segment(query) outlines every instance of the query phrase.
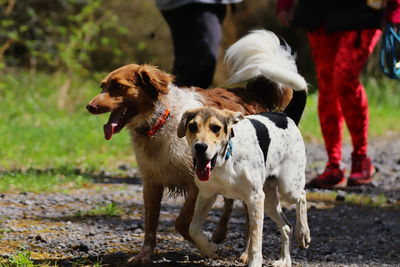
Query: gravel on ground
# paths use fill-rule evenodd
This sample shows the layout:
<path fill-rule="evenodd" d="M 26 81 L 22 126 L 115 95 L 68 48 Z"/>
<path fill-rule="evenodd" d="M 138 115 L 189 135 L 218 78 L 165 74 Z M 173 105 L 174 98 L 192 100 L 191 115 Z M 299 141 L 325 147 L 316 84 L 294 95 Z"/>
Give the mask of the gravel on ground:
<path fill-rule="evenodd" d="M 137 170 L 122 166 L 127 174 L 125 178 L 117 178 L 111 174 L 98 175 L 93 186 L 64 193 L 36 194 L 32 193 L 0 193 L 0 257 L 5 258 L 10 257 L 19 251 L 29 251 L 36 262 L 55 262 L 60 266 L 72 266 L 99 263 L 103 266 L 124 266 L 126 259 L 139 252 L 143 239 L 143 210 L 142 187 Z M 309 249 L 305 250 L 298 249 L 293 241 L 292 252 L 293 266 L 400 266 L 400 138 L 394 138 L 370 141 L 370 154 L 379 172 L 372 185 L 345 189 L 340 191 L 318 190 L 313 189 L 307 190 L 310 196 L 308 213 L 312 242 Z M 227 239 L 219 246 L 217 259 L 211 260 L 201 258 L 196 248 L 190 243 L 184 240 L 174 229 L 175 219 L 182 205 L 182 197 L 172 198 L 166 194 L 163 200 L 161 215 L 158 231 L 158 241 L 154 257 L 154 266 L 246 266 L 238 260 L 244 248 L 244 215 L 241 203 L 237 201 L 230 221 Z M 265 266 L 270 266 L 273 260 L 279 258 L 280 234 L 273 222 L 266 217 L 264 227 L 263 252 Z M 311 179 L 324 169 L 326 158 L 322 145 L 307 144 L 308 163 L 307 180 Z M 122 211 L 116 216 L 100 216 L 87 213 L 88 211 L 113 202 Z M 211 234 L 220 215 L 223 201 L 219 197 L 204 229 Z M 379 205 L 369 204 L 354 204 L 346 201 L 351 195 L 383 200 Z M 344 145 L 344 165 L 350 170 L 350 146 Z M 289 205 L 284 211 L 293 225 L 295 220 L 295 212 Z M 327 201 L 323 196 L 337 195 L 333 200 Z"/>

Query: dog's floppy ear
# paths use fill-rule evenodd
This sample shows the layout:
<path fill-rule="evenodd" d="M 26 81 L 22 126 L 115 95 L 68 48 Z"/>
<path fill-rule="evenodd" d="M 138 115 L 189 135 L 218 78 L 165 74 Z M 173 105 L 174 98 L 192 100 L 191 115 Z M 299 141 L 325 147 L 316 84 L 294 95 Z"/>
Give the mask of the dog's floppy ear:
<path fill-rule="evenodd" d="M 229 122 L 233 124 L 235 124 L 239 122 L 240 120 L 244 119 L 244 115 L 240 112 L 236 112 L 225 109 L 223 109 L 223 111 L 227 116 L 229 118 Z"/>
<path fill-rule="evenodd" d="M 167 85 L 174 80 L 173 76 L 162 71 L 157 68 L 158 67 L 147 65 L 141 65 L 138 71 L 138 82 L 143 89 L 147 91 L 155 100 L 159 94 L 167 94 L 169 90 Z"/>
<path fill-rule="evenodd" d="M 241 120 L 244 119 L 244 115 L 240 112 L 232 112 L 232 115 L 230 119 L 232 123 L 232 124 L 236 124 L 237 123 Z M 235 135 L 233 128 L 231 128 L 230 138 L 231 137 L 232 139 Z"/>
<path fill-rule="evenodd" d="M 178 125 L 177 130 L 177 135 L 179 138 L 183 138 L 186 134 L 186 128 L 188 120 L 189 118 L 190 120 L 193 116 L 193 112 L 189 110 L 183 114 L 181 119 Z"/>
<path fill-rule="evenodd" d="M 225 109 L 223 111 L 227 117 L 228 119 L 228 124 L 231 125 L 238 123 L 240 120 L 244 119 L 244 115 L 240 112 L 235 112 Z M 235 136 L 234 131 L 231 126 L 230 128 L 229 126 L 230 130 L 230 136 L 231 138 Z"/>
<path fill-rule="evenodd" d="M 244 115 L 240 112 L 233 112 L 233 116 L 231 118 L 232 123 L 235 124 L 239 122 L 239 121 L 244 119 Z"/>

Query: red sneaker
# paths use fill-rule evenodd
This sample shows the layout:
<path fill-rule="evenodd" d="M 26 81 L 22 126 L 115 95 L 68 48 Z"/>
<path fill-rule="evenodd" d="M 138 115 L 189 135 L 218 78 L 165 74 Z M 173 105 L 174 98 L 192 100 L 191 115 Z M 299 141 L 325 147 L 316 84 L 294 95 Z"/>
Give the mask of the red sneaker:
<path fill-rule="evenodd" d="M 352 154 L 352 162 L 351 173 L 348 179 L 348 184 L 351 185 L 360 185 L 367 184 L 371 183 L 373 176 L 375 173 L 375 169 L 371 162 L 371 159 L 365 155 L 360 155 Z"/>
<path fill-rule="evenodd" d="M 347 183 L 346 179 L 344 175 L 344 168 L 342 171 L 339 167 L 339 164 L 328 163 L 324 172 L 311 181 L 308 185 L 311 187 L 327 189 L 332 189 L 341 188 L 345 187 Z"/>

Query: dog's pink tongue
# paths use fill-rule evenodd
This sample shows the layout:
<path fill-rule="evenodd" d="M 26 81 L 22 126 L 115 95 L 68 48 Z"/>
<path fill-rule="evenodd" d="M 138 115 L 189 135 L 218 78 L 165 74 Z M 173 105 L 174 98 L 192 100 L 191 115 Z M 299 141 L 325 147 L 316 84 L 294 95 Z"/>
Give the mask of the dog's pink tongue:
<path fill-rule="evenodd" d="M 122 109 L 118 109 L 118 110 L 111 112 L 108 122 L 103 126 L 104 135 L 106 140 L 110 140 L 115 132 L 115 130 L 118 125 L 121 115 L 123 111 Z"/>
<path fill-rule="evenodd" d="M 104 134 L 106 140 L 110 140 L 115 131 L 115 127 L 119 124 L 117 123 L 108 123 L 103 126 Z"/>
<path fill-rule="evenodd" d="M 211 168 L 211 161 L 208 161 L 203 163 L 201 162 L 197 162 L 196 165 L 196 173 L 200 181 L 205 181 L 209 180 L 210 176 Z"/>

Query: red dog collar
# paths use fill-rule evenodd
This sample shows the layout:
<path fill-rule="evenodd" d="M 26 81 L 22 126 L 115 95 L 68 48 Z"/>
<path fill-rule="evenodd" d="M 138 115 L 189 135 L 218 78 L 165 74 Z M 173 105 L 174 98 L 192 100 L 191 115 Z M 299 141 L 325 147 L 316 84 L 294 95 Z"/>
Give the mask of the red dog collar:
<path fill-rule="evenodd" d="M 146 131 L 146 135 L 150 137 L 154 136 L 164 124 L 169 116 L 170 115 L 170 111 L 169 109 L 165 109 L 163 113 L 161 113 L 159 117 L 156 121 L 148 131 Z"/>

